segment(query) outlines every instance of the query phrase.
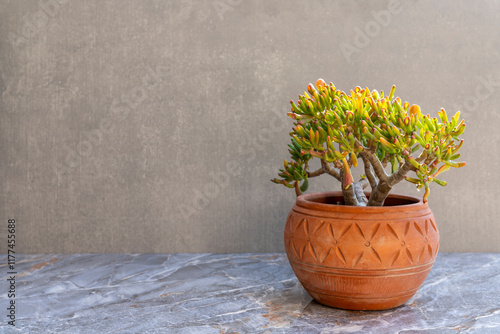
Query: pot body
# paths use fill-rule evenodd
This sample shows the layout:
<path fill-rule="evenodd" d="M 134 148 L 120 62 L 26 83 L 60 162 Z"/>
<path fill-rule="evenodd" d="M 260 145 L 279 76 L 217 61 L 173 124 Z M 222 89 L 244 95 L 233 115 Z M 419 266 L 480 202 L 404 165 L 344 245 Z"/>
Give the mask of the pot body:
<path fill-rule="evenodd" d="M 427 204 L 414 197 L 394 195 L 387 197 L 384 207 L 362 207 L 335 205 L 343 201 L 341 192 L 311 193 L 299 196 L 287 219 L 285 230 L 285 246 L 288 258 L 295 274 L 308 293 L 319 303 L 338 308 L 354 310 L 379 310 L 392 308 L 402 305 L 414 295 L 427 276 L 435 260 L 439 247 L 439 233 L 433 214 Z"/>

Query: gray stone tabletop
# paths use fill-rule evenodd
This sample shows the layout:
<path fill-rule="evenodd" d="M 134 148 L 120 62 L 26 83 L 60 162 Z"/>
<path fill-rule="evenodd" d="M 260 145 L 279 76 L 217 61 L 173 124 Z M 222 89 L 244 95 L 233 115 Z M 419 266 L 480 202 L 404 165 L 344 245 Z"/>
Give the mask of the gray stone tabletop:
<path fill-rule="evenodd" d="M 15 327 L 7 324 L 9 279 L 6 255 L 0 256 L 1 295 L 0 300 L 1 333 L 211 333 L 406 333 L 440 333 L 500 333 L 500 254 L 469 253 L 465 254 L 441 253 L 423 286 L 409 302 L 398 308 L 385 311 L 366 312 L 341 310 L 323 306 L 315 302 L 303 289 L 295 277 L 284 254 L 111 254 L 35 255 L 16 257 L 15 297 L 16 317 Z"/>

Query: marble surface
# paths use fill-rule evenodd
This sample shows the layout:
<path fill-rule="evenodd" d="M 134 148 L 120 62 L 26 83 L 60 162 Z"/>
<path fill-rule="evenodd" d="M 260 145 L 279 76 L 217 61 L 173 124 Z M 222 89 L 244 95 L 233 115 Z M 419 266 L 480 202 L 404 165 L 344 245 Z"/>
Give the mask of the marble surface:
<path fill-rule="evenodd" d="M 372 312 L 346 311 L 323 306 L 313 301 L 297 281 L 284 254 L 98 254 L 17 256 L 16 303 L 17 308 L 15 328 L 6 324 L 7 286 L 6 255 L 0 256 L 1 295 L 0 299 L 1 333 L 204 333 L 208 334 L 237 333 L 437 333 L 500 333 L 500 254 L 472 253 L 463 254 L 445 253 L 439 255 L 432 271 L 419 291 L 406 305 L 391 310 Z"/>

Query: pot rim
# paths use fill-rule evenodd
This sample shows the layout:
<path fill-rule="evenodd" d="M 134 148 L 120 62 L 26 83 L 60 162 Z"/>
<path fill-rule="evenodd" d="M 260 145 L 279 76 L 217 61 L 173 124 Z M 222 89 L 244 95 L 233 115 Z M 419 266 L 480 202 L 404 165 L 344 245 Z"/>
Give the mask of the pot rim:
<path fill-rule="evenodd" d="M 422 199 L 413 196 L 397 194 L 389 194 L 388 198 L 406 200 L 412 202 L 412 203 L 400 205 L 382 206 L 352 206 L 332 204 L 316 202 L 313 200 L 329 197 L 343 197 L 342 192 L 340 191 L 330 191 L 328 192 L 318 192 L 301 195 L 297 197 L 295 205 L 302 208 L 321 211 L 351 213 L 357 213 L 361 212 L 372 213 L 390 213 L 414 211 L 425 209 L 428 207 L 428 203 L 423 203 Z"/>

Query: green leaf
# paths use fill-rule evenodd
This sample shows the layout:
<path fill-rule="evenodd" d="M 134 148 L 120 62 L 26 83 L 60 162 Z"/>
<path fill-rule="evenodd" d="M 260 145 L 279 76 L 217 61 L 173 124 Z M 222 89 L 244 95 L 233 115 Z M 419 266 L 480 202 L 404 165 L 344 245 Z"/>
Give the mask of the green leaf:
<path fill-rule="evenodd" d="M 303 192 L 307 191 L 309 185 L 308 178 L 306 177 L 303 182 L 301 186 L 300 187 L 301 192 Z"/>

